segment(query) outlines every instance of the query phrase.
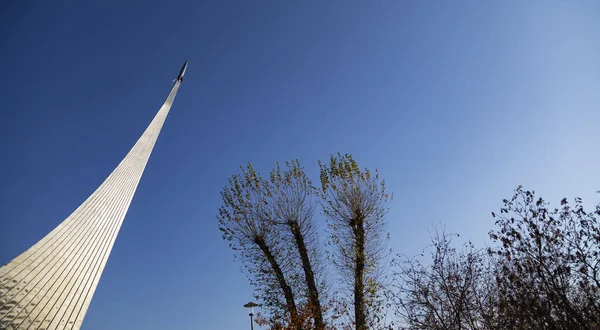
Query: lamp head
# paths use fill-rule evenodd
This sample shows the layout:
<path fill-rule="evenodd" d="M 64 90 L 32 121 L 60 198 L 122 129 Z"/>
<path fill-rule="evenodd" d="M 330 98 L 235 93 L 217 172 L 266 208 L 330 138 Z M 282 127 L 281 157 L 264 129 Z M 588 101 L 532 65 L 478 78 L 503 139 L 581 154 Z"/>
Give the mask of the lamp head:
<path fill-rule="evenodd" d="M 249 309 L 249 315 L 252 316 L 254 315 L 254 307 L 258 307 L 259 305 L 253 302 L 248 302 L 248 303 L 244 305 L 244 307 Z"/>

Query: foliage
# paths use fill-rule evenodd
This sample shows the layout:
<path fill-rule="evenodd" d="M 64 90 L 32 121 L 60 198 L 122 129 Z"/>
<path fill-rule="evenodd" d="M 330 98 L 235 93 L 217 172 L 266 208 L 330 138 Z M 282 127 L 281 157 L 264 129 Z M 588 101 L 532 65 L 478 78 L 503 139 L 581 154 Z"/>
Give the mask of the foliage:
<path fill-rule="evenodd" d="M 315 224 L 313 198 L 315 190 L 298 161 L 286 162 L 286 168 L 282 169 L 279 163 L 269 174 L 268 179 L 263 178 L 250 164 L 242 169 L 242 174 L 231 176 L 228 186 L 221 191 L 223 203 L 219 210 L 219 228 L 242 263 L 256 291 L 256 298 L 261 301 L 267 316 L 258 317 L 258 321 L 270 324 L 273 328 L 324 329 L 322 298 L 325 285 Z"/>
<path fill-rule="evenodd" d="M 404 329 L 484 330 L 493 329 L 600 329 L 600 203 L 591 211 L 584 211 L 582 199 L 576 198 L 572 204 L 563 198 L 558 208 L 551 208 L 548 202 L 519 186 L 510 200 L 505 199 L 499 213 L 492 212 L 496 227 L 488 233 L 493 245 L 477 249 L 470 241 L 456 249 L 451 242 L 456 237 L 439 230 L 432 237 L 432 243 L 419 256 L 411 257 L 400 254 L 393 261 L 388 283 L 384 284 L 382 259 L 385 255 L 387 238 L 385 217 L 391 197 L 378 173 L 360 168 L 350 155 L 336 154 L 325 164 L 319 161 L 321 188 L 316 190 L 297 161 L 286 162 L 284 169 L 278 164 L 265 179 L 250 164 L 242 168 L 242 173 L 232 176 L 221 194 L 223 203 L 219 210 L 219 228 L 242 263 L 262 307 L 256 321 L 273 329 L 383 329 L 386 306 L 394 310 L 396 318 L 389 326 Z M 328 229 L 326 246 L 320 242 L 315 207 L 321 205 Z M 325 277 L 329 270 L 321 257 L 324 251 L 329 252 L 329 262 L 338 272 L 338 284 L 332 286 Z"/>
<path fill-rule="evenodd" d="M 322 274 L 322 267 L 314 214 L 314 206 L 312 199 L 315 193 L 315 189 L 297 160 L 286 163 L 287 168 L 284 172 L 279 165 L 270 172 L 270 183 L 273 188 L 273 198 L 275 205 L 275 218 L 278 225 L 283 228 L 279 231 L 280 237 L 285 241 L 294 243 L 289 245 L 289 249 L 298 253 L 294 254 L 297 264 L 301 265 L 303 278 L 301 279 L 304 286 L 300 291 L 305 299 L 300 316 L 300 320 L 313 320 L 315 329 L 324 329 L 323 312 L 320 296 L 324 290 L 325 283 L 323 278 L 318 279 Z M 304 324 L 303 329 L 308 325 Z"/>
<path fill-rule="evenodd" d="M 240 259 L 248 274 L 252 284 L 257 288 L 263 308 L 270 314 L 270 318 L 275 322 L 286 320 L 296 321 L 298 317 L 297 303 L 296 299 L 297 291 L 292 285 L 294 281 L 299 275 L 295 266 L 294 259 L 287 247 L 281 239 L 276 220 L 277 211 L 273 199 L 273 186 L 256 172 L 250 163 L 246 168 L 242 168 L 242 174 L 232 176 L 229 180 L 229 185 L 223 189 L 221 193 L 223 204 L 219 209 L 219 228 L 232 249 L 237 252 L 236 257 Z"/>
<path fill-rule="evenodd" d="M 255 297 L 262 305 L 262 312 L 257 315 L 257 322 L 273 329 L 326 329 L 375 327 L 378 321 L 379 311 L 383 306 L 381 285 L 378 281 L 380 259 L 384 250 L 386 237 L 384 219 L 390 197 L 385 191 L 385 185 L 377 173 L 359 169 L 352 157 L 339 155 L 331 158 L 331 163 L 327 167 L 320 163 L 322 188 L 319 192 L 311 183 L 298 161 L 286 162 L 284 169 L 278 164 L 265 179 L 250 164 L 241 168 L 243 173 L 231 176 L 228 184 L 221 192 L 222 202 L 218 216 L 219 228 L 241 262 L 255 290 Z M 352 283 L 348 292 L 340 288 L 331 295 L 327 283 L 326 268 L 321 255 L 328 247 L 320 243 L 316 225 L 315 199 L 322 205 L 330 227 L 330 240 L 336 248 L 332 262 L 339 267 L 341 278 L 347 283 Z M 344 296 L 354 296 L 354 304 L 348 304 Z M 354 307 L 354 321 L 350 316 L 350 305 Z"/>
<path fill-rule="evenodd" d="M 343 280 L 349 281 L 348 285 L 353 295 L 354 318 L 355 329 L 360 330 L 379 325 L 380 312 L 383 304 L 381 285 L 378 272 L 381 268 L 380 262 L 384 253 L 388 236 L 386 232 L 385 216 L 391 197 L 386 191 L 384 179 L 380 179 L 378 171 L 373 174 L 367 169 L 361 170 L 350 154 L 331 156 L 329 164 L 319 162 L 321 183 L 321 200 L 330 231 L 330 243 L 335 248 L 331 260 L 340 272 Z"/>

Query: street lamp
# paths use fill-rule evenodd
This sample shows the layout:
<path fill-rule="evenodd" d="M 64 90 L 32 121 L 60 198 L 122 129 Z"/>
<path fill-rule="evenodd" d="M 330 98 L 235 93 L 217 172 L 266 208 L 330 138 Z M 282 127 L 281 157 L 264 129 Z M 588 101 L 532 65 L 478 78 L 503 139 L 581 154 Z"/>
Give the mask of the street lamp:
<path fill-rule="evenodd" d="M 259 305 L 253 302 L 250 302 L 246 304 L 245 303 L 244 307 L 249 309 L 249 314 L 251 322 L 251 330 L 255 330 L 253 329 L 253 325 L 254 307 L 260 306 Z"/>

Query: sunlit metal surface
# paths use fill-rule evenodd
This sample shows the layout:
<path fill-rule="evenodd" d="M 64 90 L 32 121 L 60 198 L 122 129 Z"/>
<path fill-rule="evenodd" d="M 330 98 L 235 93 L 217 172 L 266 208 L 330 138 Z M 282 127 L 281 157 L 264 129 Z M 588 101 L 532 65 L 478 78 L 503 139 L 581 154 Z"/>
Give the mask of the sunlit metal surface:
<path fill-rule="evenodd" d="M 94 193 L 57 227 L 32 247 L 7 264 L 0 268 L 0 329 L 79 329 L 82 323 L 110 253 L 148 160 L 182 81 L 178 80 L 153 120 L 138 141 L 122 161 Z"/>

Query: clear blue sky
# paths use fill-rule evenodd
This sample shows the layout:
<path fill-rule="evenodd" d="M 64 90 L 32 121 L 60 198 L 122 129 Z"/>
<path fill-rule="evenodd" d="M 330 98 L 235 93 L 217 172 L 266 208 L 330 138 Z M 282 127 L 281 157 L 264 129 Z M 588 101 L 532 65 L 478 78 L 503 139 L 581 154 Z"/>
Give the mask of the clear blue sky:
<path fill-rule="evenodd" d="M 252 299 L 252 290 L 218 231 L 215 217 L 220 201 L 219 191 L 241 164 L 252 161 L 259 170 L 266 170 L 277 161 L 298 158 L 316 181 L 317 161 L 337 152 L 352 153 L 361 165 L 379 169 L 395 196 L 389 218 L 393 251 L 414 254 L 428 243 L 428 227 L 442 221 L 448 229 L 483 245 L 493 222 L 491 215 L 520 183 L 557 202 L 560 197 L 582 196 L 589 206 L 598 201 L 600 152 L 600 1 L 402 1 L 251 1 L 198 2 L 120 1 L 14 1 L 4 4 L 0 16 L 0 88 L 2 119 L 0 135 L 0 264 L 6 263 L 32 245 L 68 216 L 107 176 L 136 141 L 165 98 L 183 61 L 190 60 L 186 77 L 149 162 L 89 310 L 82 329 L 247 329 L 249 319 L 242 305 Z"/>

